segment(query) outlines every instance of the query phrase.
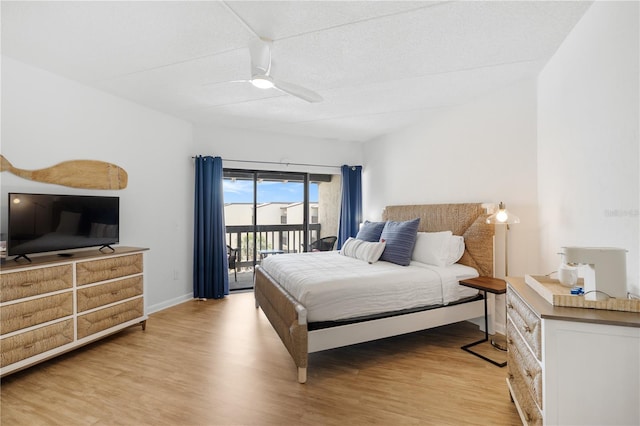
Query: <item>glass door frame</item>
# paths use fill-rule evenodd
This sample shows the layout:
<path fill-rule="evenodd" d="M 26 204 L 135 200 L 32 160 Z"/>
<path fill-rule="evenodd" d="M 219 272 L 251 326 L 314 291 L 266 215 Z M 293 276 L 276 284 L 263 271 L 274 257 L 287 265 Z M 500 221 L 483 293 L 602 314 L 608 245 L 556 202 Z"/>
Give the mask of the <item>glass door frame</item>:
<path fill-rule="evenodd" d="M 256 170 L 229 168 L 224 168 L 223 173 L 224 179 L 233 178 L 234 174 L 244 179 L 251 177 L 253 182 L 253 198 L 252 231 L 253 239 L 252 258 L 253 256 L 252 266 L 255 272 L 255 267 L 259 262 L 257 238 L 259 232 L 258 219 L 258 180 L 266 178 L 276 180 L 287 180 L 298 181 L 302 180 L 303 184 L 303 234 L 302 243 L 304 252 L 309 245 L 309 190 L 310 174 L 305 172 L 273 171 L 275 170 Z"/>

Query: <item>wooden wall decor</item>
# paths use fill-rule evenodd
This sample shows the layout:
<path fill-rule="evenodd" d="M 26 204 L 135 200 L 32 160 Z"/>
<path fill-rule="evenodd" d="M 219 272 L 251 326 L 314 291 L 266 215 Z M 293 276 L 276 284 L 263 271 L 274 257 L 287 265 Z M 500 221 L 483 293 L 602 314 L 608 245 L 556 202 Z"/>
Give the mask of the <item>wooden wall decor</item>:
<path fill-rule="evenodd" d="M 14 167 L 4 156 L 0 155 L 0 172 L 8 171 L 17 176 L 34 181 L 61 185 L 70 187 L 88 189 L 106 189 L 117 190 L 126 188 L 128 181 L 128 176 L 126 171 L 118 166 L 110 163 L 94 160 L 74 160 L 63 162 L 47 168 L 36 170 L 25 170 Z"/>

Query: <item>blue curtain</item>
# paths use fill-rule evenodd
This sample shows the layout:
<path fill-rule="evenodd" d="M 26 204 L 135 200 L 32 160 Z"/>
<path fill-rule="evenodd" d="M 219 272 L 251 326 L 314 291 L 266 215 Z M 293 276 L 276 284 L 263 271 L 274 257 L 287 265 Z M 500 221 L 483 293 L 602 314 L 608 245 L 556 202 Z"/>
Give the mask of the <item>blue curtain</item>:
<path fill-rule="evenodd" d="M 338 234 L 338 249 L 340 249 L 345 241 L 350 237 L 354 237 L 357 235 L 362 218 L 362 186 L 361 182 L 362 166 L 350 166 L 344 165 L 341 167 L 342 183 L 342 194 L 341 201 L 340 220 Z"/>
<path fill-rule="evenodd" d="M 195 160 L 195 195 L 194 218 L 194 255 L 193 280 L 194 298 L 221 298 L 229 294 L 228 262 L 226 244 L 226 235 L 224 215 L 223 186 L 223 169 L 221 157 L 197 156 Z"/>

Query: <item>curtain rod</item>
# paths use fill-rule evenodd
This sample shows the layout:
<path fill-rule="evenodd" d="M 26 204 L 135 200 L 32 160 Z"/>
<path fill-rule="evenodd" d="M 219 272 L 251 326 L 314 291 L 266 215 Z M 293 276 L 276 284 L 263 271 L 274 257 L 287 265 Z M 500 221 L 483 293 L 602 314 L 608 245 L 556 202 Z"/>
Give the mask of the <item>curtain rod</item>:
<path fill-rule="evenodd" d="M 341 168 L 341 166 L 328 165 L 316 164 L 305 163 L 283 162 L 265 161 L 247 160 L 223 159 L 225 158 L 221 159 L 226 162 L 236 162 L 245 163 L 264 164 L 284 165 L 288 166 L 290 165 L 297 166 L 307 166 L 316 167 L 337 168 Z M 190 158 L 194 159 L 197 157 L 193 156 Z"/>

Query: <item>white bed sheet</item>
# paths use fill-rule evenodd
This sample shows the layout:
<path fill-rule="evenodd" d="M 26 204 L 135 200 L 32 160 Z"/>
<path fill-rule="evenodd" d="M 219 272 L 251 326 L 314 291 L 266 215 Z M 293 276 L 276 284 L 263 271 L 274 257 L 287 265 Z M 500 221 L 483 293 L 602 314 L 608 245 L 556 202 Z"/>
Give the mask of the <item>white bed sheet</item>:
<path fill-rule="evenodd" d="M 445 304 L 477 294 L 477 290 L 459 285 L 458 280 L 478 276 L 478 272 L 473 268 L 458 263 L 449 267 L 437 267 L 412 261 L 410 266 L 400 266 L 392 263 L 381 261 L 371 264 L 364 261 L 341 255 L 337 251 L 274 255 L 265 258 L 261 266 L 294 297 L 306 307 L 308 322 L 328 321 L 345 319 L 437 304 Z"/>

